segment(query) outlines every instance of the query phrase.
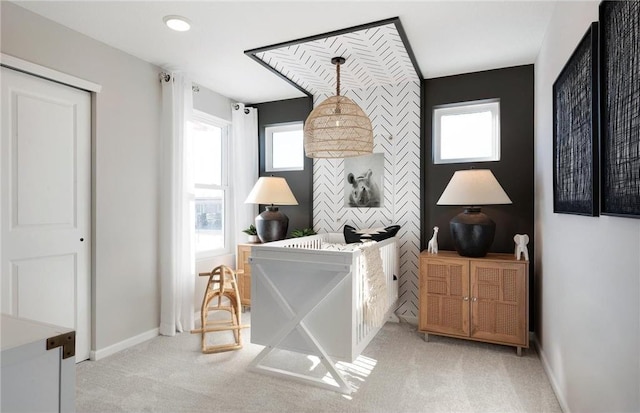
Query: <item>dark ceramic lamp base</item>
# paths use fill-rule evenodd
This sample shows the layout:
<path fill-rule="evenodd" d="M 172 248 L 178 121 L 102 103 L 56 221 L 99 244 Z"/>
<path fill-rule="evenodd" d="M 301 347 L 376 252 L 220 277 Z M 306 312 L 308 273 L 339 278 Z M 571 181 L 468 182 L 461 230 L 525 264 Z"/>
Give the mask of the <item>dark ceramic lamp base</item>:
<path fill-rule="evenodd" d="M 278 210 L 278 207 L 272 206 L 267 206 L 265 211 L 264 211 L 255 218 L 255 223 L 257 234 L 260 239 L 263 243 L 281 240 L 286 238 L 289 220 L 287 216 Z"/>
<path fill-rule="evenodd" d="M 455 249 L 460 255 L 470 257 L 482 257 L 486 255 L 494 239 L 495 233 L 495 222 L 485 214 L 481 212 L 480 207 L 467 207 L 464 211 L 453 218 L 450 222 L 450 228 Z"/>

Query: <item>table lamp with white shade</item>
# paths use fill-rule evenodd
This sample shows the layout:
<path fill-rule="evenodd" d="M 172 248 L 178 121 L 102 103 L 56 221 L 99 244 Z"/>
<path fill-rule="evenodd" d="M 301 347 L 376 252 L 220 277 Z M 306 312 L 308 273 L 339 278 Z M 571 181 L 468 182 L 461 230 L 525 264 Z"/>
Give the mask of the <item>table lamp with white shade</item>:
<path fill-rule="evenodd" d="M 262 242 L 270 242 L 284 239 L 287 235 L 289 219 L 285 214 L 279 211 L 277 205 L 299 205 L 285 179 L 281 177 L 260 177 L 246 199 L 244 203 L 260 204 L 267 205 L 265 210 L 255 218 L 255 223 L 257 234 Z"/>
<path fill-rule="evenodd" d="M 495 234 L 495 222 L 485 214 L 481 212 L 481 205 L 511 204 L 512 202 L 489 169 L 471 169 L 456 171 L 438 201 L 436 205 L 457 205 L 464 206 L 464 211 L 450 220 L 450 228 L 455 249 L 461 256 L 476 257 L 482 257 L 486 255 L 493 241 Z"/>

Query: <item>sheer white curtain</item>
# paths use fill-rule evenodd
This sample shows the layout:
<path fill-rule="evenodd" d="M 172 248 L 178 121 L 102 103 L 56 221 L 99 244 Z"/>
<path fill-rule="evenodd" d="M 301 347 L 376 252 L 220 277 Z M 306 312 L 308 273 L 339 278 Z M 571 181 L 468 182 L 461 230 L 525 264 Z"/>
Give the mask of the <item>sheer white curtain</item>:
<path fill-rule="evenodd" d="M 234 234 L 238 237 L 242 236 L 241 231 L 253 224 L 257 213 L 257 205 L 243 203 L 246 199 L 258 178 L 258 138 L 257 109 L 245 106 L 239 103 L 234 105 L 232 113 L 232 146 L 234 203 Z M 241 237 L 238 241 L 245 241 Z"/>
<path fill-rule="evenodd" d="M 160 334 L 172 336 L 179 332 L 194 329 L 195 254 L 193 241 L 195 228 L 194 189 L 188 161 L 190 149 L 187 133 L 187 125 L 192 113 L 192 83 L 188 77 L 181 73 L 170 73 L 170 79 L 162 78 L 162 102 L 160 212 L 160 271 L 161 301 Z"/>

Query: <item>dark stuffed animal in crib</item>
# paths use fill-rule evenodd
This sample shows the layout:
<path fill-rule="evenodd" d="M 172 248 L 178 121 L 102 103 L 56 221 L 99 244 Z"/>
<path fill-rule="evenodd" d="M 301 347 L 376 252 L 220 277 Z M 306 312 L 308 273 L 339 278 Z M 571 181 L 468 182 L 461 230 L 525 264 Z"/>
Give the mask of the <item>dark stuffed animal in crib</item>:
<path fill-rule="evenodd" d="M 380 207 L 380 192 L 377 184 L 371 179 L 372 173 L 371 168 L 364 174 L 356 177 L 351 173 L 348 174 L 347 179 L 348 183 L 352 185 L 348 203 L 350 207 Z"/>

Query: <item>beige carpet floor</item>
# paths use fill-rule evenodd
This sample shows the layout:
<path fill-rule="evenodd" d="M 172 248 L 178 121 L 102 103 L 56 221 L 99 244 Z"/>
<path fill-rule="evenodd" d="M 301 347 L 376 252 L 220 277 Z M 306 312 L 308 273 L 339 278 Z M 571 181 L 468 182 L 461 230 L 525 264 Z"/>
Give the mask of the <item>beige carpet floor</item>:
<path fill-rule="evenodd" d="M 250 331 L 243 331 L 246 343 L 242 350 L 207 355 L 200 353 L 200 336 L 184 333 L 174 337 L 158 337 L 99 361 L 88 361 L 77 364 L 77 412 L 386 412 L 562 412 L 534 349 L 524 350 L 522 358 L 510 347 L 432 336 L 429 342 L 424 341 L 413 325 L 405 323 L 387 323 L 354 364 L 340 362 L 339 367 L 355 390 L 350 396 L 281 378 L 272 377 L 247 370 L 248 365 L 263 347 L 249 343 Z M 327 372 L 313 357 L 282 351 L 267 360 L 270 364 L 321 377 Z"/>

